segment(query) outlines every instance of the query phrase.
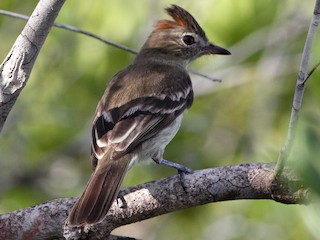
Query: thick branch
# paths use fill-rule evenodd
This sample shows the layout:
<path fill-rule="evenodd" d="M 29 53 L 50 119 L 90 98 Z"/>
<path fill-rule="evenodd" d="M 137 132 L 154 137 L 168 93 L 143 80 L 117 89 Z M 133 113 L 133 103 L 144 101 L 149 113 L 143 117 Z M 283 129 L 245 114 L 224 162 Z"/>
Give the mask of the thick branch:
<path fill-rule="evenodd" d="M 3 62 L 0 66 L 0 131 L 1 131 L 9 113 L 20 93 L 26 84 L 31 72 L 36 59 L 45 40 L 65 0 L 40 0 L 22 32 L 17 39 L 9 53 Z"/>
<path fill-rule="evenodd" d="M 185 178 L 186 192 L 183 190 L 178 176 L 173 176 L 136 186 L 121 191 L 121 195 L 124 196 L 125 202 L 120 205 L 126 205 L 126 208 L 119 207 L 115 202 L 109 212 L 105 220 L 100 224 L 94 226 L 88 230 L 74 231 L 77 229 L 69 229 L 66 225 L 64 236 L 70 239 L 76 239 L 83 235 L 87 235 L 92 239 L 103 239 L 110 234 L 112 230 L 120 226 L 140 221 L 171 212 L 213 202 L 241 199 L 271 199 L 285 203 L 305 203 L 310 201 L 308 192 L 302 185 L 300 181 L 287 169 L 284 172 L 283 178 L 277 182 L 272 182 L 273 176 L 273 165 L 269 164 L 244 164 L 196 171 L 192 174 L 188 174 Z M 27 239 L 31 236 L 33 239 L 58 238 L 63 238 L 63 226 L 69 210 L 75 202 L 76 198 L 68 198 L 66 199 L 58 199 L 32 207 L 19 210 L 0 216 L 0 239 Z"/>
<path fill-rule="evenodd" d="M 278 177 L 281 173 L 287 159 L 291 151 L 295 137 L 296 129 L 298 123 L 299 113 L 301 108 L 304 91 L 307 79 L 308 79 L 308 70 L 309 62 L 311 54 L 311 50 L 316 31 L 320 21 L 320 0 L 316 0 L 313 17 L 310 23 L 309 29 L 306 40 L 302 56 L 299 72 L 296 85 L 290 119 L 289 124 L 287 137 L 283 147 L 280 151 L 277 163 L 275 172 L 275 176 Z"/>

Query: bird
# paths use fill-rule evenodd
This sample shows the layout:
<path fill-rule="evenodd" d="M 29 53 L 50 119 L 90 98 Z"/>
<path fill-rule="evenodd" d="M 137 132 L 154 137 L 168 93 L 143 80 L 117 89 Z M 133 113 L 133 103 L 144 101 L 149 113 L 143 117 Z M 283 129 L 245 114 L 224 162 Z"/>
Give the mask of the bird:
<path fill-rule="evenodd" d="M 93 172 L 82 195 L 76 202 L 70 212 L 68 219 L 70 226 L 92 225 L 101 222 L 107 214 L 112 204 L 118 196 L 120 187 L 126 173 L 133 165 L 139 162 L 151 160 L 158 164 L 166 165 L 175 168 L 181 175 L 191 173 L 190 169 L 180 164 L 168 161 L 163 158 L 165 148 L 175 135 L 180 127 L 183 113 L 192 106 L 194 96 L 191 80 L 187 70 L 187 65 L 192 61 L 204 55 L 216 54 L 225 55 L 231 54 L 229 51 L 209 41 L 204 31 L 190 13 L 181 7 L 176 5 L 165 8 L 166 13 L 173 19 L 163 19 L 156 22 L 153 30 L 131 64 L 116 74 L 111 80 L 97 106 L 92 129 L 91 155 Z"/>

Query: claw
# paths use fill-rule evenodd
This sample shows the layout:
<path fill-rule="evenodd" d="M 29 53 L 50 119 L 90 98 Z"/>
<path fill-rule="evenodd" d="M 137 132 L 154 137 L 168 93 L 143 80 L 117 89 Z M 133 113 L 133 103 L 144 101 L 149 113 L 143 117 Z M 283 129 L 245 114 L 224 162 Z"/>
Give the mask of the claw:
<path fill-rule="evenodd" d="M 185 172 L 178 171 L 179 176 L 181 185 L 185 193 L 187 193 L 187 187 L 185 183 L 185 176 L 186 174 L 190 174 L 193 172 L 189 169 L 191 171 Z"/>
<path fill-rule="evenodd" d="M 127 203 L 123 195 L 119 192 L 116 199 L 117 203 L 117 204 L 119 207 L 120 208 L 124 209 L 127 208 Z M 121 200 L 121 205 L 120 205 L 119 200 Z"/>

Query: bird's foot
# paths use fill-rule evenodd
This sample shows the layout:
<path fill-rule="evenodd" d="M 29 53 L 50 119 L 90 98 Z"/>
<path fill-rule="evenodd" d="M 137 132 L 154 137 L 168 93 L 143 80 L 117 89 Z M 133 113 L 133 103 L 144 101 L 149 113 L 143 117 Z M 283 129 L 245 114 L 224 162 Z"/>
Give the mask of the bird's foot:
<path fill-rule="evenodd" d="M 184 166 L 164 159 L 156 160 L 157 159 L 152 159 L 158 164 L 168 166 L 176 169 L 178 172 L 180 179 L 181 184 L 184 191 L 187 193 L 186 189 L 185 179 L 185 175 L 193 173 L 194 172 L 190 169 Z"/>
<path fill-rule="evenodd" d="M 123 209 L 127 208 L 127 203 L 125 199 L 123 194 L 120 192 L 119 192 L 116 199 L 118 207 Z M 121 204 L 120 202 L 121 200 Z"/>

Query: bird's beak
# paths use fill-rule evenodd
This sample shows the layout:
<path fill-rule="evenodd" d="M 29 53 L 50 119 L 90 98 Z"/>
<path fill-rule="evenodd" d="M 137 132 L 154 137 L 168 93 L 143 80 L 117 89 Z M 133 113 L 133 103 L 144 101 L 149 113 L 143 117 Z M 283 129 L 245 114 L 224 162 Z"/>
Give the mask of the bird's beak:
<path fill-rule="evenodd" d="M 227 55 L 231 55 L 231 53 L 227 50 L 223 48 L 218 46 L 211 43 L 210 42 L 207 46 L 203 47 L 202 51 L 203 51 L 204 54 L 212 54 Z"/>

